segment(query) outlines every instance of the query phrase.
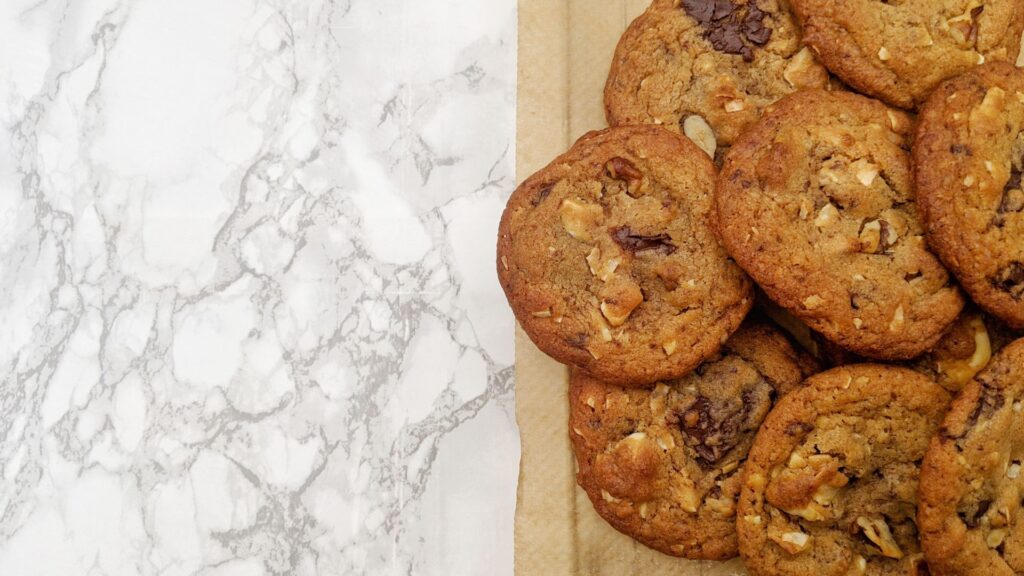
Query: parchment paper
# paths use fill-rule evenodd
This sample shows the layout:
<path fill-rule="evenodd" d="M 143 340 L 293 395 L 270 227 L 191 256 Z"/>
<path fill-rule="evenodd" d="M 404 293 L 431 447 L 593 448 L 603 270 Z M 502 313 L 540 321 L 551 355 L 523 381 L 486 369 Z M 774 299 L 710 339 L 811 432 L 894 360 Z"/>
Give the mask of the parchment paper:
<path fill-rule="evenodd" d="M 696 562 L 670 557 L 649 549 L 614 530 L 595 513 L 585 493 L 575 485 L 575 468 L 568 436 L 567 370 L 537 350 L 519 327 L 516 333 L 516 413 L 521 435 L 522 452 L 515 521 L 515 564 L 517 576 L 583 575 L 590 576 L 698 576 L 745 575 L 740 562 Z M 521 181 L 565 150 L 583 133 L 606 126 L 602 104 L 603 88 L 616 42 L 628 23 L 646 7 L 650 0 L 519 0 L 519 53 L 517 135 L 517 179 Z"/>

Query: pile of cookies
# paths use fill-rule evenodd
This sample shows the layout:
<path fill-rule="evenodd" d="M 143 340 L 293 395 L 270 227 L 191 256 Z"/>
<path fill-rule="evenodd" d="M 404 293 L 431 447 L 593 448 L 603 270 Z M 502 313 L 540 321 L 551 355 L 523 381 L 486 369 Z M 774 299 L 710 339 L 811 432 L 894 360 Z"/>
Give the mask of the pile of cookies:
<path fill-rule="evenodd" d="M 510 197 L 499 228 L 497 273 L 518 322 L 540 350 L 570 367 L 570 433 L 580 481 L 599 514 L 618 530 L 663 553 L 694 559 L 725 559 L 740 555 L 751 575 L 956 574 L 1024 574 L 1024 220 L 1024 70 L 1018 68 L 1024 22 L 1023 0 L 656 0 L 625 32 L 616 50 L 604 94 L 609 129 L 588 133 L 545 168 L 525 180 Z"/>

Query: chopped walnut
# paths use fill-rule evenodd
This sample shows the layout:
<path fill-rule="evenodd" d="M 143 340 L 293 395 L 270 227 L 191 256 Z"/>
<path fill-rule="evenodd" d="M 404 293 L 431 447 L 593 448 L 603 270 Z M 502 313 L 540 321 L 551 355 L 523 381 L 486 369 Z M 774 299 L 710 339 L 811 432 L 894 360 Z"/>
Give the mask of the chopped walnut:
<path fill-rule="evenodd" d="M 815 88 L 825 85 L 828 81 L 827 73 L 821 65 L 817 63 L 813 53 L 808 47 L 804 47 L 790 59 L 789 63 L 783 73 L 783 77 L 794 89 Z"/>
<path fill-rule="evenodd" d="M 592 274 L 603 281 L 608 281 L 617 269 L 622 260 L 618 257 L 613 257 L 602 261 L 602 257 L 601 250 L 595 246 L 591 251 L 586 258 L 589 267 Z"/>
<path fill-rule="evenodd" d="M 820 227 L 824 227 L 835 221 L 839 215 L 837 208 L 832 203 L 826 203 L 819 212 L 818 215 L 814 221 L 815 226 Z"/>
<path fill-rule="evenodd" d="M 603 218 L 603 211 L 600 205 L 586 203 L 576 199 L 564 199 L 559 208 L 562 226 L 572 237 L 582 241 L 589 242 L 593 240 L 592 231 L 600 222 Z"/>
<path fill-rule="evenodd" d="M 789 465 L 774 476 L 766 491 L 766 499 L 774 506 L 790 514 L 798 516 L 810 521 L 820 521 L 833 516 L 830 506 L 841 488 L 849 482 L 848 478 L 839 471 L 839 462 L 829 455 L 814 455 L 807 458 L 791 456 L 788 461 Z"/>
<path fill-rule="evenodd" d="M 600 311 L 613 327 L 621 326 L 627 320 L 634 309 L 644 301 L 643 293 L 636 283 L 627 279 L 623 279 L 607 284 L 601 291 L 601 298 Z"/>
<path fill-rule="evenodd" d="M 895 541 L 887 524 L 884 519 L 878 518 L 868 518 L 860 515 L 856 520 L 857 525 L 862 529 L 866 537 L 880 549 L 883 555 L 892 558 L 898 559 L 903 557 L 903 552 Z"/>
<path fill-rule="evenodd" d="M 797 554 L 809 548 L 811 544 L 811 539 L 810 535 L 797 531 L 780 532 L 769 529 L 768 533 L 768 537 L 775 542 L 787 552 L 791 554 Z"/>

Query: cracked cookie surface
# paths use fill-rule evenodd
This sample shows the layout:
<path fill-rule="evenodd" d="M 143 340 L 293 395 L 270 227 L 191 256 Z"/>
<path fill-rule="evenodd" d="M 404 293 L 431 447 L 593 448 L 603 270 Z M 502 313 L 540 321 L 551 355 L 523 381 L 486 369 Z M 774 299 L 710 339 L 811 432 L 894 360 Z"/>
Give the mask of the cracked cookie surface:
<path fill-rule="evenodd" d="M 925 574 L 915 526 L 919 464 L 950 400 L 947 392 L 923 375 L 907 368 L 861 363 L 833 369 L 811 377 L 801 387 L 780 400 L 766 418 L 750 450 L 737 510 L 739 549 L 749 572 L 755 576 L 897 575 Z"/>
<path fill-rule="evenodd" d="M 1008 64 L 993 64 L 980 67 L 942 84 L 928 100 L 921 113 L 913 155 L 913 162 L 918 200 L 927 229 L 929 242 L 975 302 L 1012 326 L 1024 329 L 1024 194 L 1020 176 L 1024 168 L 1024 71 Z"/>
<path fill-rule="evenodd" d="M 683 378 L 659 383 L 653 390 L 630 389 L 604 383 L 575 370 L 570 378 L 570 435 L 579 468 L 577 479 L 600 515 L 619 530 L 663 553 L 697 559 L 723 559 L 736 556 L 735 507 L 743 464 L 753 437 L 775 399 L 797 387 L 804 377 L 815 370 L 815 364 L 798 355 L 783 335 L 765 324 L 747 322 L 730 339 L 720 353 Z"/>
<path fill-rule="evenodd" d="M 715 169 L 710 160 L 686 138 L 654 125 L 613 128 L 585 135 L 566 153 L 521 184 L 512 195 L 501 220 L 498 243 L 498 275 L 514 314 L 539 349 L 561 362 L 574 365 L 603 380 L 628 385 L 651 385 L 657 380 L 681 376 L 715 353 L 738 326 L 752 305 L 752 284 L 719 244 L 710 226 Z"/>
<path fill-rule="evenodd" d="M 964 388 L 954 401 L 940 431 L 932 441 L 924 461 L 921 476 L 919 521 L 923 548 L 929 564 L 941 574 L 958 575 L 982 574 L 996 576 L 1024 573 L 1024 476 L 1020 473 L 1024 462 L 1024 339 L 1013 342 L 996 355 L 989 366 Z"/>
<path fill-rule="evenodd" d="M 772 299 L 829 340 L 854 353 L 873 359 L 910 359 L 931 348 L 962 309 L 965 301 L 938 258 L 927 250 L 913 198 L 908 157 L 910 122 L 906 115 L 868 98 L 848 93 L 815 90 L 798 92 L 775 103 L 752 129 L 743 135 L 727 154 L 716 188 L 717 226 L 726 249 Z"/>
<path fill-rule="evenodd" d="M 686 134 L 713 158 L 717 149 L 730 144 L 756 120 L 765 106 L 798 89 L 824 87 L 830 82 L 827 72 L 808 49 L 801 49 L 798 28 L 784 3 L 777 0 L 657 0 L 628 27 L 618 44 L 605 90 L 606 113 L 610 125 L 655 123 Z"/>
<path fill-rule="evenodd" d="M 890 1 L 868 0 L 791 0 L 803 29 L 803 42 L 815 50 L 823 63 L 842 80 L 859 91 L 904 108 L 911 108 L 923 101 L 941 81 L 964 72 L 983 62 L 1014 62 L 1018 56 L 1024 21 L 1024 4 L 1017 0 L 906 0 Z"/>

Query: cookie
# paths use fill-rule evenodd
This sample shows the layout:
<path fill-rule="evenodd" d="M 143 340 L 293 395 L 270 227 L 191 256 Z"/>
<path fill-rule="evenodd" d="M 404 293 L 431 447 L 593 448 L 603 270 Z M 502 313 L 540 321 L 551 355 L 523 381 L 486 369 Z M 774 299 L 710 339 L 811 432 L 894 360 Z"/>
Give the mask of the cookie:
<path fill-rule="evenodd" d="M 893 105 L 909 109 L 924 101 L 933 89 L 943 80 L 964 72 L 983 62 L 1014 62 L 1018 55 L 1024 22 L 1024 4 L 1017 0 L 907 0 L 896 2 L 869 0 L 791 0 L 803 29 L 803 42 L 812 48 L 828 69 L 858 91 L 881 99 Z"/>
<path fill-rule="evenodd" d="M 697 559 L 724 559 L 736 556 L 735 509 L 743 463 L 755 433 L 776 398 L 797 387 L 813 365 L 804 365 L 785 337 L 768 325 L 747 323 L 733 335 L 719 354 L 682 379 L 660 382 L 653 390 L 629 389 L 602 382 L 576 370 L 570 378 L 570 434 L 578 466 L 578 483 L 587 492 L 597 512 L 617 529 L 651 547 L 668 554 Z"/>
<path fill-rule="evenodd" d="M 618 43 L 605 89 L 606 116 L 610 125 L 655 123 L 685 133 L 713 158 L 717 149 L 730 144 L 756 120 L 765 106 L 798 89 L 826 87 L 830 77 L 809 49 L 801 49 L 798 28 L 783 1 L 775 0 L 657 0 L 628 27 Z"/>
<path fill-rule="evenodd" d="M 957 392 L 987 365 L 993 353 L 999 350 L 1008 340 L 996 320 L 972 308 L 966 308 L 946 330 L 932 349 L 902 364 L 924 374 L 950 392 Z M 755 300 L 755 310 L 765 310 L 770 317 L 799 343 L 803 349 L 823 366 L 832 367 L 865 362 L 866 359 L 841 348 L 810 329 L 784 309 L 772 303 L 759 290 Z"/>
<path fill-rule="evenodd" d="M 918 201 L 931 245 L 973 300 L 989 312 L 1017 328 L 1024 328 L 1024 191 L 1021 184 L 1021 174 L 1024 167 L 1024 71 L 1009 64 L 985 64 L 942 84 L 927 101 L 922 110 L 912 157 Z"/>
<path fill-rule="evenodd" d="M 765 419 L 748 456 L 737 512 L 737 528 L 740 554 L 751 576 L 900 575 L 925 574 L 915 526 L 919 465 L 948 404 L 949 394 L 922 374 L 906 368 L 873 364 L 858 364 L 833 369 L 808 378 L 804 386 L 782 398 Z"/>
<path fill-rule="evenodd" d="M 1024 509 L 1021 505 L 1024 482 L 1021 468 L 1024 463 L 1024 418 L 1021 413 L 1024 400 L 1024 339 L 1013 342 L 999 353 L 988 367 L 966 386 L 953 402 L 940 430 L 932 441 L 923 463 L 920 482 L 919 524 L 923 549 L 929 565 L 937 573 L 947 575 L 1011 575 L 1024 573 Z"/>
<path fill-rule="evenodd" d="M 752 304 L 751 283 L 718 243 L 710 226 L 715 169 L 708 157 L 686 138 L 656 126 L 610 128 L 584 136 L 570 150 L 521 184 L 510 198 L 499 227 L 497 274 L 517 319 L 538 348 L 562 363 L 574 365 L 601 379 L 624 385 L 648 385 L 662 379 L 682 376 L 715 353 L 740 324 Z"/>
<path fill-rule="evenodd" d="M 717 226 L 726 249 L 772 299 L 836 345 L 864 357 L 887 360 L 912 358 L 931 348 L 963 307 L 964 299 L 939 260 L 927 249 L 913 199 L 908 155 L 910 123 L 906 115 L 867 98 L 849 93 L 815 90 L 796 93 L 775 103 L 752 129 L 743 135 L 727 154 L 716 188 Z"/>

